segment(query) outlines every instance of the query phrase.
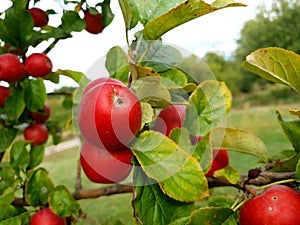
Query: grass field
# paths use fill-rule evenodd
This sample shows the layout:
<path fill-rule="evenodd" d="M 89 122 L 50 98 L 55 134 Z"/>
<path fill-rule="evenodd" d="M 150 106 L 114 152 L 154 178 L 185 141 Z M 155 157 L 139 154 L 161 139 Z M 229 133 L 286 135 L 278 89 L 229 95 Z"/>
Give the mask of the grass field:
<path fill-rule="evenodd" d="M 270 156 L 275 155 L 279 150 L 291 148 L 281 129 L 276 117 L 275 110 L 279 110 L 284 116 L 289 116 L 288 109 L 296 107 L 296 104 L 277 104 L 279 105 L 250 107 L 246 105 L 232 110 L 229 115 L 227 123 L 228 127 L 233 127 L 248 130 L 258 135 L 265 143 L 269 151 Z M 81 200 L 79 202 L 85 212 L 96 220 L 101 224 L 124 224 L 128 225 L 133 224 L 131 204 L 132 194 L 122 194 L 106 197 L 102 197 L 97 199 Z M 50 171 L 50 175 L 56 184 L 64 184 L 72 191 L 74 190 L 76 171 L 76 165 L 78 158 L 78 151 L 77 147 L 72 149 L 68 150 L 46 157 L 42 165 L 43 166 Z M 240 172 L 245 173 L 251 168 L 258 166 L 258 159 L 253 156 L 237 153 L 230 152 L 230 165 L 236 167 Z M 88 181 L 86 177 L 83 174 L 83 182 L 84 188 L 95 188 L 100 186 Z M 220 190 L 215 191 L 221 193 L 227 192 L 227 188 Z M 93 224 L 85 220 L 82 224 L 86 225 Z"/>

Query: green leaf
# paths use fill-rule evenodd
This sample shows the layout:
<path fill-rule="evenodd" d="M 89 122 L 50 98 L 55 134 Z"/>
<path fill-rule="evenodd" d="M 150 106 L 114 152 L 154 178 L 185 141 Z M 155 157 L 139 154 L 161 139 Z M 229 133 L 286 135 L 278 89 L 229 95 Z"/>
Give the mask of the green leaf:
<path fill-rule="evenodd" d="M 139 3 L 145 6 L 139 7 L 140 13 L 140 17 L 142 22 L 145 26 L 143 32 L 144 38 L 147 40 L 155 40 L 161 37 L 165 33 L 170 30 L 182 24 L 199 17 L 218 10 L 224 8 L 236 6 L 245 6 L 244 4 L 238 3 L 233 3 L 231 0 L 229 4 L 217 4 L 211 5 L 201 0 L 190 0 L 188 1 L 183 0 L 179 1 L 151 1 L 151 4 L 143 2 Z M 224 1 L 217 1 L 221 3 Z"/>
<path fill-rule="evenodd" d="M 232 184 L 237 184 L 241 177 L 239 171 L 232 167 L 228 166 L 220 170 L 215 171 L 214 173 L 214 177 L 223 177 L 227 180 Z"/>
<path fill-rule="evenodd" d="M 296 176 L 295 174 L 296 181 L 300 182 L 300 160 L 299 158 L 296 168 Z"/>
<path fill-rule="evenodd" d="M 0 195 L 2 195 L 7 188 L 9 188 L 13 187 L 16 179 L 16 171 L 10 166 L 1 166 L 0 169 Z"/>
<path fill-rule="evenodd" d="M 276 112 L 278 119 L 279 122 L 285 134 L 295 150 L 298 154 L 300 151 L 300 120 L 299 118 L 295 120 L 289 120 L 282 118 L 281 113 L 280 115 L 279 111 L 276 111 Z"/>
<path fill-rule="evenodd" d="M 50 196 L 49 203 L 50 207 L 53 211 L 55 213 L 59 216 L 62 217 L 68 217 L 78 212 L 80 208 L 80 206 L 76 201 L 68 190 L 65 186 L 59 185 L 59 187 L 58 185 Z"/>
<path fill-rule="evenodd" d="M 208 195 L 208 185 L 204 174 L 195 158 L 178 146 L 175 142 L 158 132 L 150 131 L 145 131 L 139 135 L 133 144 L 132 147 L 133 152 L 144 171 L 149 177 L 157 181 L 163 192 L 172 198 L 179 201 L 188 202 L 199 200 Z"/>
<path fill-rule="evenodd" d="M 254 134 L 250 132 L 243 130 L 231 128 L 217 128 L 213 130 L 211 134 L 212 146 L 215 150 L 220 148 L 244 153 L 253 155 L 259 158 L 264 162 L 268 163 L 267 153 L 267 149 L 265 145 L 261 139 Z"/>
<path fill-rule="evenodd" d="M 202 135 L 203 136 L 209 132 L 216 127 L 221 126 L 225 126 L 226 120 L 226 116 L 231 106 L 232 102 L 232 96 L 230 91 L 225 84 L 225 83 L 212 80 L 208 80 L 201 83 L 193 92 L 190 96 L 189 103 L 190 101 L 190 106 L 187 107 L 186 114 L 186 118 L 184 122 L 184 127 L 188 128 L 191 133 L 196 136 Z"/>
<path fill-rule="evenodd" d="M 32 169 L 39 165 L 43 160 L 44 157 L 45 147 L 44 145 L 39 145 L 37 146 L 31 147 L 30 154 L 30 162 L 29 169 Z"/>
<path fill-rule="evenodd" d="M 192 212 L 191 219 L 187 224 L 190 225 L 211 224 L 209 225 L 221 225 L 234 213 L 231 209 L 227 208 L 219 207 L 208 207 L 206 208 L 201 208 Z"/>
<path fill-rule="evenodd" d="M 290 51 L 284 49 L 273 47 L 267 48 L 262 48 L 255 51 L 248 55 L 245 62 L 243 64 L 243 68 L 258 75 L 267 80 L 277 83 L 286 85 L 292 88 L 300 94 L 300 55 Z"/>
<path fill-rule="evenodd" d="M 44 82 L 42 78 L 36 78 L 38 79 L 30 80 L 28 79 L 24 80 L 23 84 L 24 88 L 24 100 L 27 107 L 30 111 L 32 111 L 36 112 L 40 110 L 44 109 L 45 102 L 47 97 L 46 88 L 44 84 Z"/>
<path fill-rule="evenodd" d="M 26 169 L 30 162 L 30 158 L 29 153 L 26 148 L 26 142 L 24 141 L 17 141 L 12 145 L 10 153 L 10 163 L 12 167 L 13 168 L 17 171 Z"/>
<path fill-rule="evenodd" d="M 142 111 L 142 119 L 141 128 L 143 128 L 145 124 L 147 124 L 151 122 L 153 120 L 154 114 L 153 107 L 152 109 L 151 105 L 145 102 L 139 102 L 141 103 Z"/>
<path fill-rule="evenodd" d="M 86 25 L 84 20 L 80 18 L 79 14 L 77 12 L 73 11 L 66 11 L 63 15 L 61 19 L 62 19 L 62 26 L 63 30 L 67 33 L 69 33 L 74 32 L 72 31 L 78 32 L 82 31 L 85 27 Z"/>
<path fill-rule="evenodd" d="M 136 5 L 134 1 L 123 0 L 119 0 L 119 4 L 122 11 L 123 17 L 125 24 L 125 25 L 126 30 L 129 30 L 137 25 L 139 19 L 138 10 Z"/>
<path fill-rule="evenodd" d="M 26 200 L 31 206 L 35 206 L 44 205 L 48 203 L 48 199 L 49 195 L 53 192 L 54 188 L 54 185 L 48 175 L 47 171 L 43 170 L 45 169 L 40 168 L 33 173 L 29 181 L 26 186 L 25 191 L 25 198 Z"/>
<path fill-rule="evenodd" d="M 105 27 L 107 26 L 113 21 L 114 15 L 111 9 L 110 5 L 110 3 L 111 5 L 110 0 L 105 0 L 101 3 L 102 15 L 102 23 L 104 26 Z"/>
<path fill-rule="evenodd" d="M 208 200 L 208 206 L 211 207 L 225 207 L 229 208 L 234 204 L 234 200 L 230 198 L 223 195 L 219 195 L 215 196 L 210 196 L 210 198 Z"/>
<path fill-rule="evenodd" d="M 49 132 L 52 136 L 52 141 L 54 145 L 56 145 L 62 141 L 62 132 L 61 128 L 58 123 L 51 122 L 47 121 L 46 124 Z"/>
<path fill-rule="evenodd" d="M 153 77 L 149 76 L 151 77 L 147 77 L 137 80 L 132 88 L 135 94 L 138 98 L 141 101 L 149 103 L 152 107 L 158 107 L 163 108 L 167 106 L 171 103 L 171 98 L 170 94 L 168 90 L 165 86 L 163 86 L 159 77 Z M 155 90 L 155 92 L 152 91 Z"/>
<path fill-rule="evenodd" d="M 183 86 L 187 84 L 187 78 L 185 74 L 185 73 L 178 69 L 174 68 L 169 70 L 168 70 L 164 72 L 161 72 L 160 75 L 163 79 L 162 78 L 162 82 L 166 87 L 170 88 L 172 87 Z"/>
<path fill-rule="evenodd" d="M 25 108 L 24 94 L 24 90 L 22 88 L 16 87 L 15 88 L 11 88 L 11 92 L 8 98 L 7 98 L 4 106 L 4 110 L 9 120 L 16 121 L 17 121 L 23 112 Z"/>
<path fill-rule="evenodd" d="M 135 218 L 137 222 L 149 225 L 166 224 L 170 224 L 176 220 L 176 225 L 183 225 L 186 223 L 179 223 L 178 220 L 184 218 L 189 218 L 190 213 L 195 209 L 194 203 L 185 203 L 177 201 L 169 197 L 162 192 L 159 185 L 153 180 L 146 176 L 142 170 L 138 167 L 135 167 L 133 179 L 135 184 L 135 196 L 133 201 L 134 211 Z M 187 219 L 184 220 L 187 221 Z"/>
<path fill-rule="evenodd" d="M 82 87 L 86 87 L 90 81 L 85 75 L 81 72 L 70 70 L 64 70 L 58 69 L 55 73 L 58 75 L 63 75 L 68 77 L 72 79 L 76 82 Z"/>
<path fill-rule="evenodd" d="M 12 127 L 5 127 L 4 125 L 0 124 L 0 152 L 4 152 L 11 144 L 15 138 L 17 134 L 17 129 L 16 129 Z"/>
<path fill-rule="evenodd" d="M 31 37 L 32 37 L 34 33 L 33 28 L 34 26 L 32 17 L 22 4 L 18 5 L 17 1 L 15 1 L 13 6 L 6 10 L 5 12 L 5 16 L 4 20 L 0 24 L 0 39 L 4 41 L 5 43 L 15 47 L 18 47 L 20 49 L 24 49 L 29 46 L 29 41 Z"/>
<path fill-rule="evenodd" d="M 106 56 L 105 66 L 107 70 L 109 73 L 110 77 L 120 80 L 124 83 L 128 83 L 129 73 L 129 66 L 126 53 L 125 53 L 121 47 L 117 46 L 115 46 L 109 50 Z"/>

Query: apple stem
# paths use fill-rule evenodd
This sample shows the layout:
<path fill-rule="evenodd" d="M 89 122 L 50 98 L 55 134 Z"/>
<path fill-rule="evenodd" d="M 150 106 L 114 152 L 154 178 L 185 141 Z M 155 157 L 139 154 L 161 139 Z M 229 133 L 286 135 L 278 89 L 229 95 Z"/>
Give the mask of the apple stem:
<path fill-rule="evenodd" d="M 237 201 L 232 205 L 231 209 L 235 212 L 249 199 L 247 198 L 242 201 L 241 202 Z"/>
<path fill-rule="evenodd" d="M 271 186 L 277 185 L 280 184 L 284 184 L 294 182 L 297 180 L 295 179 L 285 179 L 287 180 L 282 180 L 271 183 L 258 187 L 257 186 L 258 191 L 260 189 L 265 189 Z"/>

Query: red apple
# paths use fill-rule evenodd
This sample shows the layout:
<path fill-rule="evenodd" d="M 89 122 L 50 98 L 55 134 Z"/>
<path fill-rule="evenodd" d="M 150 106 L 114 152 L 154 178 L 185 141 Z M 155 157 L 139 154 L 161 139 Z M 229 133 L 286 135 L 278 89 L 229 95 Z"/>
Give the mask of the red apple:
<path fill-rule="evenodd" d="M 88 11 L 85 11 L 84 14 L 84 19 L 86 23 L 86 27 L 85 30 L 92 34 L 97 34 L 102 32 L 104 28 L 104 27 L 102 23 L 102 14 L 99 13 L 93 14 Z"/>
<path fill-rule="evenodd" d="M 26 70 L 24 66 L 19 60 L 19 58 L 15 55 L 11 53 L 8 53 L 0 55 L 0 79 L 9 83 L 12 83 L 20 81 L 24 78 L 26 74 Z"/>
<path fill-rule="evenodd" d="M 8 87 L 0 86 L 0 107 L 3 106 L 4 106 L 5 102 L 5 101 L 8 97 L 10 94 L 10 89 Z"/>
<path fill-rule="evenodd" d="M 30 114 L 33 119 L 34 120 L 39 123 L 43 123 L 47 121 L 49 119 L 51 112 L 50 106 L 47 104 L 45 104 L 44 108 L 44 112 L 30 112 Z"/>
<path fill-rule="evenodd" d="M 65 218 L 62 218 L 57 215 L 49 208 L 44 208 L 42 209 L 33 215 L 30 221 L 30 225 L 67 225 L 66 220 Z"/>
<path fill-rule="evenodd" d="M 43 10 L 39 8 L 34 8 L 36 7 L 29 9 L 29 13 L 30 13 L 32 17 L 34 22 L 34 26 L 37 27 L 42 27 L 47 25 L 49 20 L 48 14 Z"/>
<path fill-rule="evenodd" d="M 83 96 L 78 109 L 78 122 L 80 130 L 84 138 L 91 143 L 99 147 L 103 146 L 112 151 L 128 145 L 133 139 L 140 129 L 142 116 L 142 112 L 140 102 L 130 89 L 123 85 L 108 82 L 96 86 L 89 91 Z"/>
<path fill-rule="evenodd" d="M 275 185 L 266 189 L 263 193 L 248 200 L 244 203 L 239 212 L 239 219 L 240 225 L 300 225 L 300 194 L 291 188 L 283 185 Z"/>
<path fill-rule="evenodd" d="M 108 152 L 105 148 L 101 147 L 100 148 L 93 145 L 86 141 L 83 141 L 80 154 L 80 159 L 82 168 L 86 175 L 92 182 L 99 183 L 109 184 L 110 183 L 115 183 L 123 181 L 128 176 L 132 169 L 132 164 L 131 159 L 133 155 L 130 149 L 126 147 L 112 152 Z"/>
<path fill-rule="evenodd" d="M 52 70 L 52 63 L 48 56 L 42 53 L 33 53 L 26 59 L 25 64 L 26 69 L 29 75 L 33 76 L 34 77 L 43 77 L 49 74 Z"/>
<path fill-rule="evenodd" d="M 100 84 L 107 83 L 116 83 L 121 85 L 125 85 L 122 82 L 116 79 L 112 78 L 100 77 L 102 78 L 99 78 L 90 82 L 85 88 L 83 94 L 83 95 L 89 91 L 91 89 Z"/>
<path fill-rule="evenodd" d="M 154 126 L 154 131 L 158 131 L 167 136 L 169 136 L 170 132 L 175 128 L 181 128 L 185 119 L 185 115 L 186 107 L 185 105 L 171 105 L 161 110 L 155 121 Z"/>
<path fill-rule="evenodd" d="M 25 128 L 24 132 L 23 133 L 25 140 L 31 141 L 31 145 L 34 146 L 46 143 L 48 138 L 48 130 L 46 126 L 44 124 L 40 123 L 34 123 Z"/>
<path fill-rule="evenodd" d="M 229 156 L 227 150 L 221 149 L 213 149 L 213 158 L 212 163 L 210 169 L 205 175 L 207 177 L 212 177 L 215 171 L 222 169 L 229 165 Z"/>

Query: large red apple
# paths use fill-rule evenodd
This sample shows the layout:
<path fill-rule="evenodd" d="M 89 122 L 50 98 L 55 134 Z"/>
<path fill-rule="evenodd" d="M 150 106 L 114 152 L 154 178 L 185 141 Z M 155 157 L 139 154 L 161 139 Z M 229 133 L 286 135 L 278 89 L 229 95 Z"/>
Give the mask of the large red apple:
<path fill-rule="evenodd" d="M 92 34 L 97 34 L 102 32 L 104 28 L 104 27 L 102 23 L 102 14 L 98 13 L 94 14 L 90 13 L 92 12 L 86 11 L 84 13 L 84 19 L 86 23 L 86 27 L 85 30 Z"/>
<path fill-rule="evenodd" d="M 0 86 L 0 107 L 3 106 L 4 106 L 5 101 L 8 97 L 10 94 L 10 88 L 2 86 Z"/>
<path fill-rule="evenodd" d="M 23 133 L 25 140 L 31 141 L 31 145 L 34 146 L 46 143 L 48 138 L 48 130 L 46 126 L 44 124 L 40 123 L 33 123 L 35 124 L 30 124 L 30 125 L 26 127 Z"/>
<path fill-rule="evenodd" d="M 50 106 L 47 104 L 45 104 L 44 107 L 44 112 L 30 112 L 30 114 L 34 121 L 38 122 L 39 123 L 43 123 L 47 121 L 49 119 L 51 112 Z"/>
<path fill-rule="evenodd" d="M 291 188 L 283 185 L 277 185 L 267 188 L 263 193 L 248 200 L 247 200 L 241 208 L 239 214 L 239 219 L 240 225 L 300 225 L 300 194 Z"/>
<path fill-rule="evenodd" d="M 80 130 L 85 139 L 96 146 L 103 146 L 109 150 L 109 151 L 118 149 L 129 144 L 140 129 L 142 116 L 141 106 L 139 101 L 132 91 L 125 86 L 120 84 L 107 82 L 96 86 L 86 93 L 82 98 L 78 111 L 78 122 Z"/>
<path fill-rule="evenodd" d="M 133 155 L 130 149 L 126 147 L 112 152 L 108 152 L 105 148 L 97 147 L 91 144 L 85 140 L 82 144 L 80 153 L 80 157 L 81 165 L 86 175 L 92 182 L 99 183 L 104 183 L 106 184 L 111 183 L 115 183 L 123 181 L 128 176 L 132 169 L 132 164 L 131 159 Z"/>
<path fill-rule="evenodd" d="M 99 78 L 90 82 L 85 88 L 83 94 L 83 95 L 96 86 L 104 83 L 118 83 L 116 84 L 125 85 L 120 81 L 119 80 L 112 78 L 103 77 Z"/>
<path fill-rule="evenodd" d="M 57 215 L 49 208 L 44 208 L 42 209 L 33 215 L 30 221 L 30 225 L 67 225 L 66 220 L 65 218 L 62 218 Z"/>
<path fill-rule="evenodd" d="M 19 60 L 19 58 L 15 55 L 11 53 L 8 53 L 0 55 L 0 79 L 9 83 L 12 83 L 20 81 L 24 78 L 26 74 L 26 70 L 24 66 Z"/>
<path fill-rule="evenodd" d="M 181 128 L 185 119 L 185 115 L 186 107 L 185 105 L 171 105 L 161 110 L 156 119 L 154 125 L 154 130 L 158 131 L 167 136 L 169 136 L 170 132 L 175 128 Z"/>
<path fill-rule="evenodd" d="M 34 77 L 43 77 L 49 74 L 52 70 L 52 63 L 50 59 L 46 54 L 40 53 L 33 53 L 26 59 L 25 64 L 26 69 L 29 75 L 33 76 Z"/>
<path fill-rule="evenodd" d="M 43 10 L 39 8 L 34 7 L 29 9 L 29 13 L 30 13 L 32 17 L 34 22 L 34 26 L 37 27 L 42 27 L 47 25 L 49 20 L 48 14 Z"/>

